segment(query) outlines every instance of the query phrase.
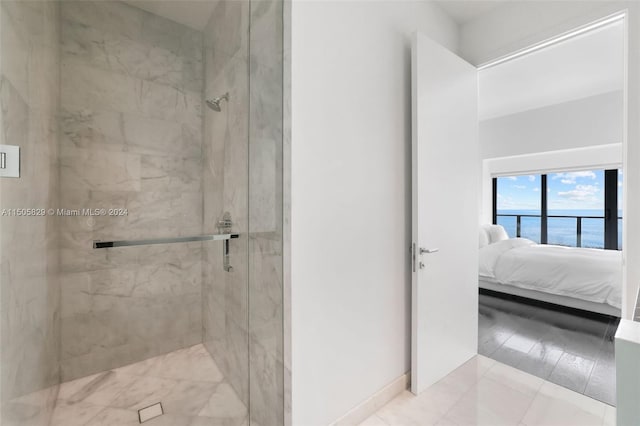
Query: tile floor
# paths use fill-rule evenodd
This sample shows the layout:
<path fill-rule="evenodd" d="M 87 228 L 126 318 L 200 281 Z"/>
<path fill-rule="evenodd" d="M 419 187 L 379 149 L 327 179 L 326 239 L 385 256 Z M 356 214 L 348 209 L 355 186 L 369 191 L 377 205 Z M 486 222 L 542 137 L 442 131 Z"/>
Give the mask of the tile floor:
<path fill-rule="evenodd" d="M 489 295 L 480 294 L 479 334 L 479 354 L 486 356 L 539 377 L 548 381 L 615 406 L 615 378 L 614 337 L 619 319 L 587 318 L 570 313 L 554 310 Z"/>
<path fill-rule="evenodd" d="M 486 357 L 478 355 L 418 396 L 405 391 L 364 421 L 359 426 L 453 426 L 615 426 L 615 409 L 611 406 Z"/>
<path fill-rule="evenodd" d="M 112 370 L 61 384 L 51 426 L 130 426 L 139 425 L 137 410 L 161 401 L 166 414 L 143 423 L 150 426 L 237 426 L 245 424 L 247 409 L 226 380 L 202 344 Z"/>

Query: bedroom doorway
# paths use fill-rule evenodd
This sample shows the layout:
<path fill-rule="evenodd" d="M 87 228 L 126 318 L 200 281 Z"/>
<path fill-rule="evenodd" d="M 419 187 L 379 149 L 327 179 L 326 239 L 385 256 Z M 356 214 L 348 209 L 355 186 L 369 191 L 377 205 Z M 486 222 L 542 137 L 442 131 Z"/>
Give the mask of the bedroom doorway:
<path fill-rule="evenodd" d="M 613 340 L 620 318 L 624 299 L 622 255 L 624 220 L 623 210 L 625 121 L 625 46 L 626 32 L 624 14 L 615 14 L 530 49 L 481 67 L 479 71 L 479 136 L 483 173 L 481 226 L 479 240 L 479 293 L 478 353 L 615 407 L 615 364 Z"/>

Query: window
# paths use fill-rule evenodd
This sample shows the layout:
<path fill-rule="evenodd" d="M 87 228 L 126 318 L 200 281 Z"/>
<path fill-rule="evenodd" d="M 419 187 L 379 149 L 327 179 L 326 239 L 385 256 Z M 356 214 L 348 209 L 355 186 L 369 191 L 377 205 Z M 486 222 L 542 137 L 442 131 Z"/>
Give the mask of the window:
<path fill-rule="evenodd" d="M 604 170 L 597 170 L 549 174 L 548 180 L 548 243 L 569 246 L 578 246 L 594 248 L 604 248 Z"/>
<path fill-rule="evenodd" d="M 534 175 L 510 176 L 494 178 L 494 223 L 504 226 L 510 237 L 524 237 L 543 244 L 551 244 L 578 247 L 621 249 L 622 222 L 621 201 L 622 173 L 617 170 L 588 170 Z"/>
<path fill-rule="evenodd" d="M 511 238 L 519 236 L 541 243 L 541 199 L 540 195 L 541 175 L 527 175 L 525 176 L 513 176 L 497 178 L 497 217 L 495 223 L 502 225 Z"/>

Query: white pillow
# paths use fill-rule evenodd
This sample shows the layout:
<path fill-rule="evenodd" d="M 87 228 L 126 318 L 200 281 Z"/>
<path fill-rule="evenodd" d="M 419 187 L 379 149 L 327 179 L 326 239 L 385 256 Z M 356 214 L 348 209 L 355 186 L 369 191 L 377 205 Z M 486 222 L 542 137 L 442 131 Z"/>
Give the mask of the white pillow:
<path fill-rule="evenodd" d="M 536 244 L 532 241 L 524 238 L 515 238 L 496 242 L 485 247 L 479 250 L 479 275 L 484 277 L 495 278 L 494 272 L 496 264 L 501 255 L 509 250 L 521 247 L 533 245 Z"/>
<path fill-rule="evenodd" d="M 489 236 L 489 240 L 491 244 L 501 241 L 510 239 L 505 229 L 500 225 L 488 225 L 487 232 Z"/>
<path fill-rule="evenodd" d="M 487 230 L 484 225 L 479 228 L 479 248 L 485 247 L 485 246 L 489 245 L 490 242 L 489 237 Z"/>

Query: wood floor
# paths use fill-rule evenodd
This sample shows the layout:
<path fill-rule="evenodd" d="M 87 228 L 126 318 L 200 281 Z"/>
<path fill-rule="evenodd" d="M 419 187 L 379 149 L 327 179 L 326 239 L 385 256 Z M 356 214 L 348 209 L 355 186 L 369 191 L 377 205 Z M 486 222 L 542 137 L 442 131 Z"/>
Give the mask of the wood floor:
<path fill-rule="evenodd" d="M 569 312 L 531 305 L 519 300 L 505 299 L 486 294 L 481 294 L 479 312 L 479 354 L 483 355 L 553 383 L 611 405 L 615 405 L 615 364 L 613 339 L 619 320 L 613 318 L 593 316 L 589 317 L 578 315 L 575 311 Z"/>

